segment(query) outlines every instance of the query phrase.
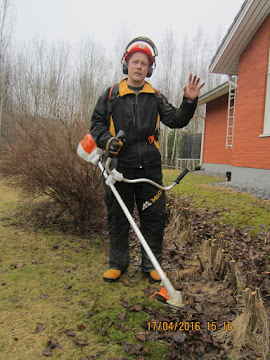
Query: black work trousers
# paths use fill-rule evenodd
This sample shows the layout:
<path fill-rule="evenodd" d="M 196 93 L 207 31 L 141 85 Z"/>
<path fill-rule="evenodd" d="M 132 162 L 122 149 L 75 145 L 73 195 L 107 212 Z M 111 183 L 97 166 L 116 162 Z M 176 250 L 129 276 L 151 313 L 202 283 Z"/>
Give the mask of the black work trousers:
<path fill-rule="evenodd" d="M 165 192 L 159 189 L 153 185 L 145 182 L 133 184 L 129 184 L 124 182 L 116 182 L 115 186 L 121 197 L 129 210 L 130 213 L 133 214 L 135 202 L 137 206 L 140 219 L 140 229 L 143 235 L 159 263 L 161 262 L 162 256 L 162 247 L 163 237 L 166 220 L 166 203 Z M 110 238 L 110 252 L 109 265 L 111 269 L 115 269 L 123 271 L 129 266 L 129 233 L 130 225 L 124 213 L 111 190 L 108 186 L 105 186 L 106 190 L 105 195 L 105 201 L 108 212 L 108 223 Z M 117 170 L 123 174 L 125 178 L 129 179 L 148 178 L 162 185 L 162 175 L 161 166 L 152 166 L 145 168 L 130 168 L 117 166 Z M 142 246 L 142 272 L 149 272 L 155 269 L 145 251 Z"/>

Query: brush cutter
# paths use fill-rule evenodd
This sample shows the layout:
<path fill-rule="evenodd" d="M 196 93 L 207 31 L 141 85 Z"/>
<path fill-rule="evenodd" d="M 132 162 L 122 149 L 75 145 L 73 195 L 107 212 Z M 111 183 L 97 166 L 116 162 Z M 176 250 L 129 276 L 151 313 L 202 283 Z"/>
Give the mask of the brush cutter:
<path fill-rule="evenodd" d="M 131 180 L 124 178 L 122 174 L 115 169 L 111 170 L 110 165 L 112 160 L 109 156 L 105 164 L 105 170 L 101 160 L 102 156 L 104 155 L 104 151 L 97 147 L 91 135 L 87 134 L 80 142 L 77 149 L 78 155 L 86 161 L 98 166 L 106 181 L 105 182 L 111 189 L 129 222 L 140 241 L 149 258 L 161 279 L 161 291 L 150 296 L 158 299 L 162 298 L 169 305 L 176 308 L 183 308 L 184 304 L 182 300 L 182 296 L 180 291 L 175 290 L 171 282 L 162 269 L 136 223 L 114 185 L 116 181 L 122 181 L 128 183 L 148 182 L 163 191 L 166 191 L 171 189 L 178 184 L 182 178 L 186 175 L 189 170 L 185 169 L 174 181 L 172 185 L 164 187 L 149 179 L 144 178 Z M 120 130 L 116 137 L 123 139 L 126 134 Z"/>

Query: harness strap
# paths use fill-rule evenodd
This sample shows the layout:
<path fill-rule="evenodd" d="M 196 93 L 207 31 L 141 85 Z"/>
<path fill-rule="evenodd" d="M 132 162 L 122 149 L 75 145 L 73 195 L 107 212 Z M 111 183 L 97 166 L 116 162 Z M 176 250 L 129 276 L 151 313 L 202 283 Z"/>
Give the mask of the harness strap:
<path fill-rule="evenodd" d="M 110 89 L 109 94 L 109 100 L 111 100 L 112 92 L 115 85 L 116 84 L 113 84 Z"/>

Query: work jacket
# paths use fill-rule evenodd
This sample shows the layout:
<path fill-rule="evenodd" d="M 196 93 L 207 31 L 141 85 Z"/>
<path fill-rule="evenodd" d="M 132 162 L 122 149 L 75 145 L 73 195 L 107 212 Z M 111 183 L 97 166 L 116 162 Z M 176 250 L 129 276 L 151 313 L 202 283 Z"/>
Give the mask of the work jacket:
<path fill-rule="evenodd" d="M 158 136 L 159 121 L 171 128 L 181 128 L 187 125 L 192 117 L 196 108 L 197 100 L 190 102 L 184 97 L 180 108 L 178 109 L 168 102 L 165 96 L 156 91 L 148 82 L 145 82 L 144 87 L 137 96 L 133 90 L 128 88 L 127 79 L 123 79 L 119 85 L 119 93 L 114 101 L 111 113 L 108 109 L 110 100 L 110 87 L 105 91 L 99 99 L 94 110 L 92 117 L 90 131 L 92 136 L 98 147 L 105 149 L 108 140 L 122 129 L 126 135 L 124 144 L 121 150 L 117 156 L 119 165 L 130 167 L 141 167 L 161 164 L 161 157 L 159 149 Z"/>

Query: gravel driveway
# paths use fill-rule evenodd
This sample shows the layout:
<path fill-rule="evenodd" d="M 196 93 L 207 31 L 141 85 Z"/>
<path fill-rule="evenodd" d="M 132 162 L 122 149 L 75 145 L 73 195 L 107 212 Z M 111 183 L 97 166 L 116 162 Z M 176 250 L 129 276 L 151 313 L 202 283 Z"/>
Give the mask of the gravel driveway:
<path fill-rule="evenodd" d="M 270 200 L 270 183 L 268 188 L 264 187 L 261 187 L 257 185 L 244 183 L 233 181 L 227 181 L 223 182 L 220 182 L 211 184 L 213 185 L 221 187 L 230 188 L 237 191 L 242 192 L 244 192 L 253 195 L 253 196 L 262 200 Z M 216 173 L 212 173 L 201 171 L 197 172 L 194 172 L 194 174 L 198 173 L 199 174 L 203 174 L 213 176 L 219 176 L 224 178 L 224 174 L 221 175 Z"/>

